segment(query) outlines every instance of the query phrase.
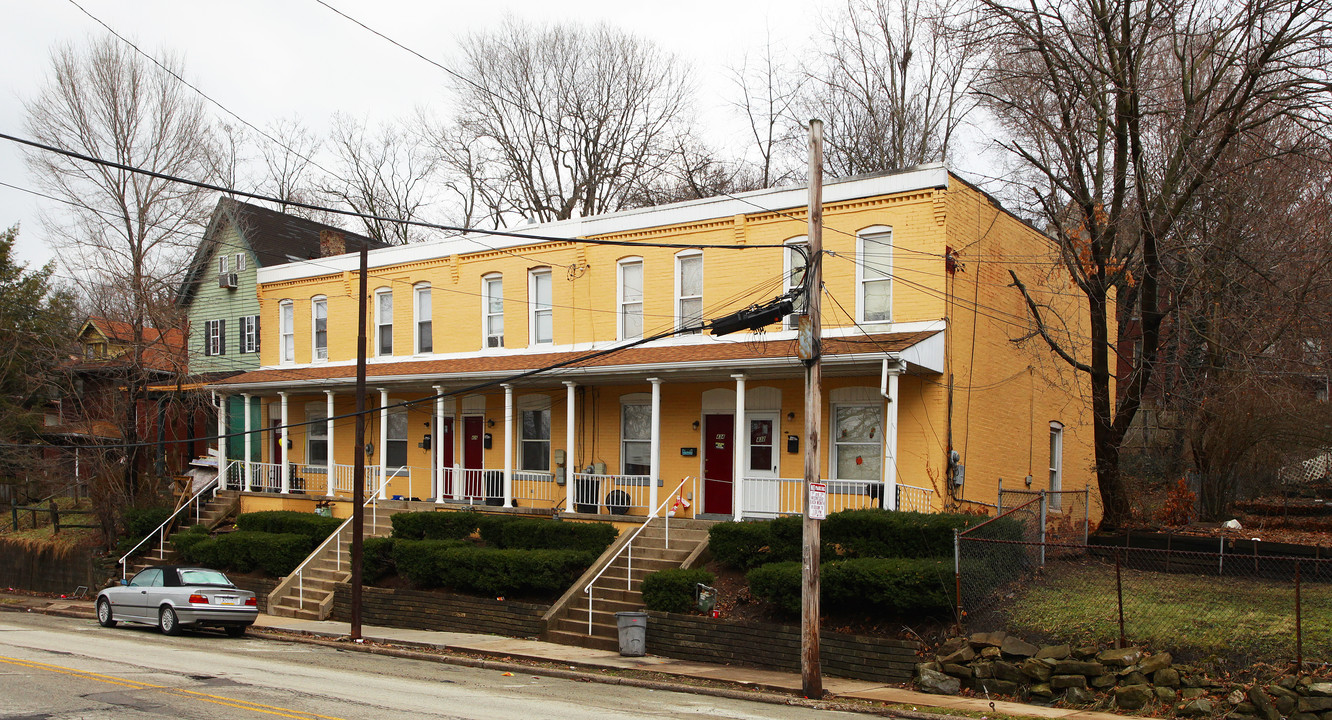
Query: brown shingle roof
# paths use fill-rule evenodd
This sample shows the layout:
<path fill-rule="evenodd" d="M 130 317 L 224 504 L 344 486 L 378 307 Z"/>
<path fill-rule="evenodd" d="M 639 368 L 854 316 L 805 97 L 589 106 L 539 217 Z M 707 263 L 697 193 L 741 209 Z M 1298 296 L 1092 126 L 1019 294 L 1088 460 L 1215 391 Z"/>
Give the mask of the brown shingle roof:
<path fill-rule="evenodd" d="M 502 354 L 452 359 L 372 363 L 367 366 L 367 377 L 436 376 L 477 373 L 518 373 L 569 362 L 569 367 L 618 367 L 639 365 L 666 370 L 674 363 L 718 362 L 796 357 L 796 341 L 788 339 L 774 341 L 718 342 L 689 345 L 632 348 L 576 363 L 590 352 L 529 353 Z M 348 381 L 355 377 L 355 365 L 341 365 L 294 368 L 275 368 L 253 371 L 229 378 L 217 386 L 275 382 L 296 382 L 318 380 Z M 868 335 L 850 338 L 826 338 L 823 343 L 825 355 L 899 352 L 934 335 L 937 331 Z"/>

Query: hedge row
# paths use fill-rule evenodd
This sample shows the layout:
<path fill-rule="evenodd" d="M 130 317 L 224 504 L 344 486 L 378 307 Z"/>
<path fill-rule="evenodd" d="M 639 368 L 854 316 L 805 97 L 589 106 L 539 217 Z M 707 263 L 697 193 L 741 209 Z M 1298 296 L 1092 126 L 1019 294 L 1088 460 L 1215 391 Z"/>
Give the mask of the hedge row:
<path fill-rule="evenodd" d="M 306 512 L 278 510 L 244 513 L 237 517 L 236 524 L 237 530 L 279 534 L 298 534 L 308 537 L 311 541 L 310 549 L 328 537 L 343 523 L 343 519 L 328 517 Z"/>
<path fill-rule="evenodd" d="M 618 533 L 612 524 L 600 523 L 557 522 L 550 519 L 527 518 L 483 514 L 469 511 L 455 512 L 426 512 L 399 513 L 392 516 L 393 538 L 405 540 L 463 540 L 478 534 L 487 547 L 502 549 L 563 549 L 600 554 L 614 541 Z"/>
<path fill-rule="evenodd" d="M 293 571 L 312 549 L 309 536 L 293 533 L 271 533 L 241 530 L 216 537 L 199 539 L 200 533 L 185 532 L 172 535 L 172 544 L 186 562 L 221 570 L 229 570 L 243 573 L 258 569 L 273 577 L 282 577 Z"/>
<path fill-rule="evenodd" d="M 695 608 L 695 588 L 698 583 L 709 585 L 716 579 L 712 573 L 702 569 L 666 569 L 649 574 L 644 578 L 641 590 L 643 602 L 647 609 L 665 612 L 682 613 L 689 612 Z"/>
<path fill-rule="evenodd" d="M 393 558 L 399 573 L 421 588 L 445 587 L 461 593 L 494 596 L 516 595 L 521 596 L 556 594 L 566 589 L 595 560 L 595 555 L 586 552 L 550 549 L 532 550 L 478 548 L 457 540 L 419 541 L 394 539 L 392 548 Z"/>
<path fill-rule="evenodd" d="M 821 525 L 821 552 L 824 559 L 952 557 L 954 530 L 967 528 L 983 519 L 976 516 L 963 514 L 939 514 L 863 509 L 832 513 Z M 801 546 L 801 517 L 784 517 L 772 521 L 719 523 L 710 529 L 709 546 L 715 559 L 727 566 L 746 570 L 770 563 L 799 561 Z M 1021 526 L 1010 518 L 992 522 L 987 537 L 998 539 L 1021 540 Z"/>
<path fill-rule="evenodd" d="M 821 603 L 827 611 L 878 614 L 898 616 L 912 614 L 947 615 L 954 606 L 952 565 L 942 559 L 920 558 L 856 558 L 829 562 L 822 565 L 820 575 Z M 767 564 L 749 571 L 747 575 L 751 593 L 772 603 L 791 616 L 801 612 L 801 562 L 782 562 Z"/>

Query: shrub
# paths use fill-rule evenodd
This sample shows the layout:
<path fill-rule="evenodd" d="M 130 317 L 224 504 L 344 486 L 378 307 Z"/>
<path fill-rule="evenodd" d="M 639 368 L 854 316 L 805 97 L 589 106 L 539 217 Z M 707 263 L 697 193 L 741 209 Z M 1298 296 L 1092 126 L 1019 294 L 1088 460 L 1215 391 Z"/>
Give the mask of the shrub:
<path fill-rule="evenodd" d="M 174 513 L 173 508 L 169 507 L 134 507 L 136 508 L 125 508 L 123 518 L 124 530 L 127 538 L 137 542 L 153 532 Z"/>
<path fill-rule="evenodd" d="M 393 557 L 395 539 L 390 537 L 367 538 L 363 541 L 361 569 L 362 581 L 368 583 L 373 583 L 386 576 L 393 573 L 395 569 Z"/>
<path fill-rule="evenodd" d="M 393 557 L 399 572 L 415 585 L 422 588 L 447 587 L 459 592 L 491 596 L 518 595 L 551 595 L 564 591 L 596 558 L 589 553 L 570 550 L 532 550 L 477 548 L 464 541 L 451 540 L 433 541 L 412 541 L 396 540 L 393 549 Z"/>
<path fill-rule="evenodd" d="M 392 547 L 391 556 L 399 574 L 406 577 L 415 585 L 425 588 L 442 586 L 444 573 L 442 550 L 470 545 L 464 540 L 407 540 L 395 538 Z"/>
<path fill-rule="evenodd" d="M 236 525 L 238 530 L 280 534 L 299 534 L 311 539 L 311 548 L 324 540 L 343 523 L 343 519 L 322 516 L 312 513 L 279 510 L 244 513 L 237 517 Z"/>
<path fill-rule="evenodd" d="M 207 530 L 201 525 L 197 525 L 185 530 L 172 534 L 168 540 L 181 558 L 186 559 L 190 557 L 190 549 L 199 543 L 210 539 Z"/>
<path fill-rule="evenodd" d="M 916 615 L 946 615 L 953 609 L 952 589 L 954 585 L 951 559 L 859 558 L 826 563 L 821 572 L 821 598 L 830 610 L 895 616 Z"/>
<path fill-rule="evenodd" d="M 823 551 L 826 557 L 861 558 L 914 558 L 949 557 L 953 555 L 954 530 L 963 529 L 980 521 L 976 516 L 959 514 L 905 512 L 874 509 L 845 510 L 831 515 L 822 524 Z"/>
<path fill-rule="evenodd" d="M 723 522 L 712 526 L 709 530 L 709 548 L 715 560 L 726 566 L 743 570 L 756 567 L 766 561 L 766 554 L 772 539 L 771 526 L 766 522 Z"/>
<path fill-rule="evenodd" d="M 558 522 L 550 519 L 529 519 L 513 520 L 483 528 L 483 537 L 488 547 L 511 549 L 564 549 L 600 555 L 617 537 L 619 531 L 609 523 Z"/>
<path fill-rule="evenodd" d="M 480 514 L 471 511 L 443 512 L 426 511 L 418 512 L 397 513 L 391 517 L 394 538 L 409 540 L 439 540 L 464 539 L 476 532 L 480 524 Z"/>
<path fill-rule="evenodd" d="M 766 562 L 783 562 L 800 561 L 802 557 L 803 533 L 803 518 L 799 516 L 785 516 L 769 521 L 772 537 Z"/>
<path fill-rule="evenodd" d="M 251 531 L 238 531 L 194 542 L 183 554 L 187 561 L 217 569 L 244 573 L 259 569 L 273 577 L 281 577 L 290 573 L 311 551 L 311 542 L 308 536 L 294 533 L 270 533 Z"/>
<path fill-rule="evenodd" d="M 801 562 L 782 562 L 766 564 L 751 570 L 746 575 L 751 594 L 772 603 L 786 614 L 797 615 L 801 610 Z"/>
<path fill-rule="evenodd" d="M 644 578 L 642 586 L 642 595 L 645 606 L 649 609 L 665 612 L 682 613 L 695 609 L 695 591 L 697 583 L 710 584 L 715 581 L 714 574 L 702 569 L 666 569 L 649 574 Z"/>

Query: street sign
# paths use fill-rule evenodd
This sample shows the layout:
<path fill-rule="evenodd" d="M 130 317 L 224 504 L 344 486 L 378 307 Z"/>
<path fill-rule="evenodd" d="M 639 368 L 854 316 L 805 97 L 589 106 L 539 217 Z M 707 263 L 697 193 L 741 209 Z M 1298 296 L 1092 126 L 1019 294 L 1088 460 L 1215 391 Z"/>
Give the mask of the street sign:
<path fill-rule="evenodd" d="M 809 483 L 809 496 L 808 500 L 809 516 L 811 519 L 822 520 L 827 518 L 827 483 Z"/>

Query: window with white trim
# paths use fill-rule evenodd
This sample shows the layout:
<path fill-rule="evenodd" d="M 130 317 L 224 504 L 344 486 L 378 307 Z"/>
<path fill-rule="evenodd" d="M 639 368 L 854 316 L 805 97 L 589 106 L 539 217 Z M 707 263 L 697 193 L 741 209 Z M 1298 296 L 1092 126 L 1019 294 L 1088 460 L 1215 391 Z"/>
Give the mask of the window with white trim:
<path fill-rule="evenodd" d="M 285 300 L 280 303 L 280 363 L 294 363 L 294 306 L 292 300 Z"/>
<path fill-rule="evenodd" d="M 1048 490 L 1055 494 L 1051 495 L 1048 501 L 1051 508 L 1059 509 L 1061 496 L 1057 492 L 1062 488 L 1062 460 L 1063 438 L 1063 424 L 1053 420 L 1050 424 L 1049 449 L 1049 481 Z"/>
<path fill-rule="evenodd" d="M 503 282 L 502 275 L 497 274 L 483 277 L 483 331 L 485 338 L 485 347 L 491 348 L 498 347 L 504 347 L 504 325 Z"/>
<path fill-rule="evenodd" d="M 833 479 L 882 482 L 884 435 L 883 407 L 881 403 L 866 403 L 861 404 L 835 404 L 832 408 L 832 430 L 833 438 L 832 464 Z M 856 491 L 860 488 L 841 488 L 843 492 Z"/>
<path fill-rule="evenodd" d="M 257 353 L 259 350 L 259 315 L 252 315 L 240 317 L 240 336 L 241 342 L 240 353 Z"/>
<path fill-rule="evenodd" d="M 703 254 L 699 251 L 684 251 L 676 255 L 675 289 L 676 297 L 676 329 L 699 325 L 703 318 Z M 689 332 L 696 333 L 701 331 L 696 329 Z"/>
<path fill-rule="evenodd" d="M 229 273 L 229 256 L 225 255 L 221 255 L 218 257 L 219 263 L 219 270 L 220 274 L 225 275 Z"/>
<path fill-rule="evenodd" d="M 226 337 L 225 330 L 225 320 L 205 321 L 205 356 L 218 356 L 225 355 L 225 341 Z"/>
<path fill-rule="evenodd" d="M 422 283 L 415 286 L 414 291 L 415 335 L 415 354 L 420 354 L 433 352 L 432 294 L 431 287 L 428 283 Z"/>
<path fill-rule="evenodd" d="M 322 466 L 328 464 L 327 407 L 325 402 L 310 402 L 305 405 L 306 435 L 306 451 L 305 460 L 306 464 Z"/>
<path fill-rule="evenodd" d="M 873 228 L 858 234 L 858 251 L 857 276 L 859 285 L 857 309 L 860 322 L 891 322 L 892 232 L 891 228 Z"/>
<path fill-rule="evenodd" d="M 785 241 L 787 248 L 784 253 L 784 291 L 789 292 L 804 285 L 807 267 L 807 260 L 803 251 L 808 252 L 808 242 L 804 236 Z M 799 316 L 805 314 L 808 306 L 808 298 L 802 294 L 794 303 L 794 312 L 786 317 L 784 321 L 784 328 L 793 329 L 798 327 Z"/>
<path fill-rule="evenodd" d="M 529 277 L 530 344 L 553 344 L 553 285 L 552 274 L 549 268 L 532 270 Z"/>
<path fill-rule="evenodd" d="M 391 356 L 393 352 L 393 297 L 392 290 L 388 288 L 375 290 L 374 305 L 376 336 L 376 356 Z"/>
<path fill-rule="evenodd" d="M 621 472 L 626 475 L 648 475 L 651 471 L 651 404 L 633 402 L 622 404 L 621 427 Z"/>
<path fill-rule="evenodd" d="M 323 297 L 317 297 L 312 300 L 311 326 L 312 334 L 312 357 L 314 361 L 328 360 L 327 299 Z"/>
<path fill-rule="evenodd" d="M 236 253 L 234 261 L 235 272 L 243 272 L 246 268 L 246 255 L 243 253 Z"/>
<path fill-rule="evenodd" d="M 388 409 L 387 418 L 387 442 L 385 460 L 387 467 L 400 469 L 407 467 L 408 445 L 408 412 L 406 407 L 397 407 Z"/>
<path fill-rule="evenodd" d="M 643 314 L 644 282 L 643 263 L 641 258 L 629 258 L 620 261 L 618 265 L 618 335 L 621 340 L 637 339 L 643 337 Z"/>
<path fill-rule="evenodd" d="M 526 409 L 521 411 L 520 422 L 520 468 L 524 470 L 545 472 L 550 470 L 550 408 Z"/>

